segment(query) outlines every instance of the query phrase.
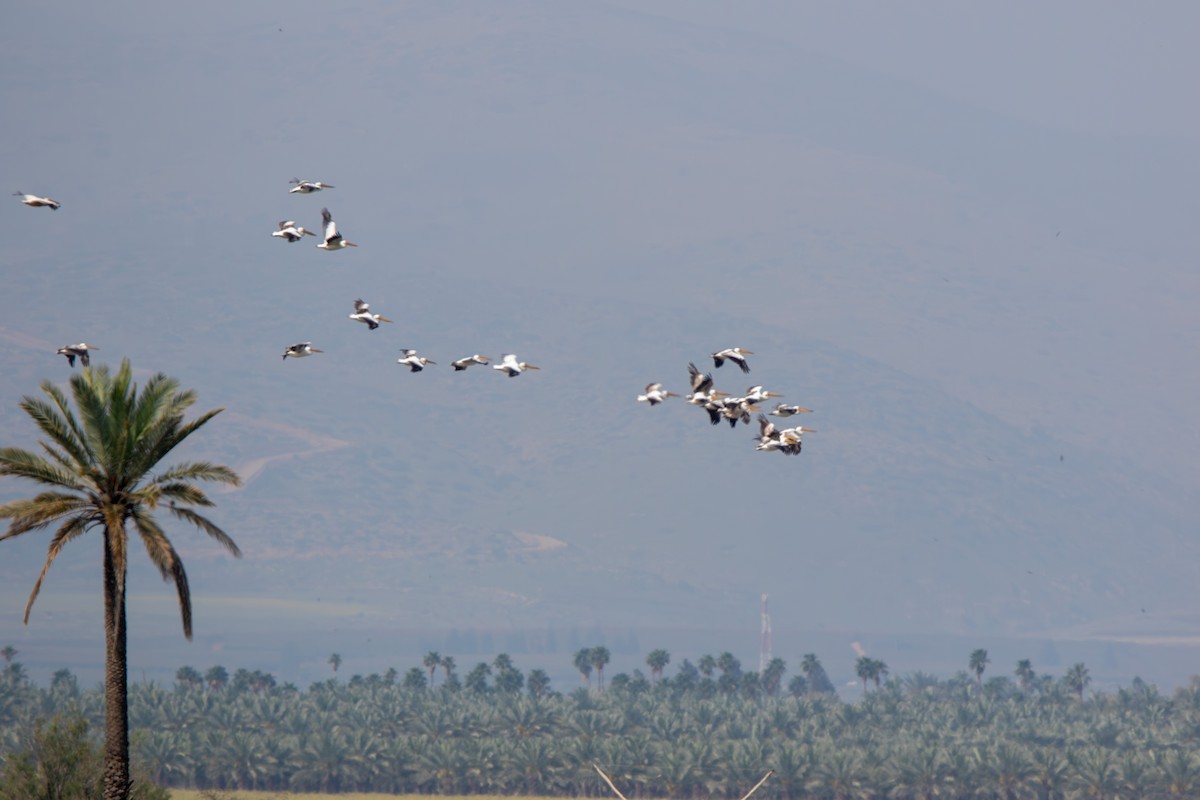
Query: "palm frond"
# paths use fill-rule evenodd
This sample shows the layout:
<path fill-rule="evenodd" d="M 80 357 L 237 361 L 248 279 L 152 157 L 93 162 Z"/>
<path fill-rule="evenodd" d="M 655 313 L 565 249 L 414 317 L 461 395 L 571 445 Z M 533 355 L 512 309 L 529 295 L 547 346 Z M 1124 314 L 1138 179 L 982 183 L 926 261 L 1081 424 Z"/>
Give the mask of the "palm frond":
<path fill-rule="evenodd" d="M 192 640 L 192 612 L 188 579 L 180 557 L 165 534 L 150 514 L 136 513 L 132 519 L 150 558 L 165 581 L 173 580 L 176 586 L 185 637 Z"/>
<path fill-rule="evenodd" d="M 0 476 L 20 477 L 46 484 L 77 491 L 85 491 L 86 487 L 79 482 L 78 476 L 58 467 L 39 454 L 19 448 L 0 448 Z"/>
<path fill-rule="evenodd" d="M 78 465 L 86 465 L 90 461 L 86 448 L 68 422 L 54 405 L 36 397 L 25 397 L 19 405 L 33 420 L 40 430 L 54 442 L 61 450 L 66 452 Z"/>
<path fill-rule="evenodd" d="M 74 439 L 84 451 L 81 463 L 94 464 L 95 460 L 94 455 L 90 451 L 86 434 L 78 422 L 64 392 L 56 385 L 49 381 L 43 381 L 40 385 L 41 390 L 52 400 L 56 410 L 71 432 Z"/>
<path fill-rule="evenodd" d="M 203 462 L 187 462 L 175 465 L 151 479 L 157 483 L 195 480 L 217 482 L 235 486 L 241 486 L 241 479 L 232 468 L 225 465 Z"/>
<path fill-rule="evenodd" d="M 80 425 L 85 435 L 85 439 L 98 467 L 106 474 L 113 474 L 119 455 L 114 435 L 115 413 L 110 407 L 111 381 L 107 366 L 99 365 L 72 376 L 70 383 L 74 400 L 80 416 Z"/>
<path fill-rule="evenodd" d="M 180 414 L 163 421 L 161 425 L 156 427 L 154 434 L 146 436 L 146 447 L 136 455 L 135 462 L 143 472 L 150 469 L 189 436 L 218 414 L 222 412 L 224 408 L 217 408 L 204 413 L 189 422 L 184 422 Z"/>
<path fill-rule="evenodd" d="M 17 500 L 0 507 L 0 519 L 10 519 L 10 529 L 0 537 L 0 541 L 18 536 L 29 531 L 43 528 L 70 514 L 75 514 L 89 508 L 90 504 L 86 498 L 76 495 L 56 493 L 43 493 L 34 498 Z"/>
<path fill-rule="evenodd" d="M 56 532 L 49 545 L 46 562 L 33 588 L 24 613 L 24 624 L 28 624 L 31 609 L 39 593 L 44 579 L 50 567 L 64 546 L 69 542 L 86 532 L 89 522 L 86 518 L 76 517 L 66 521 Z"/>
<path fill-rule="evenodd" d="M 154 488 L 160 497 L 165 497 L 170 500 L 188 505 L 211 507 L 215 504 L 209 499 L 204 491 L 191 484 L 180 482 L 174 482 L 165 484 L 152 484 L 146 488 Z"/>
<path fill-rule="evenodd" d="M 241 551 L 233 540 L 221 529 L 205 517 L 186 508 L 172 505 L 168 509 L 177 517 L 191 523 L 202 530 L 212 538 L 220 543 L 235 557 L 241 557 Z"/>

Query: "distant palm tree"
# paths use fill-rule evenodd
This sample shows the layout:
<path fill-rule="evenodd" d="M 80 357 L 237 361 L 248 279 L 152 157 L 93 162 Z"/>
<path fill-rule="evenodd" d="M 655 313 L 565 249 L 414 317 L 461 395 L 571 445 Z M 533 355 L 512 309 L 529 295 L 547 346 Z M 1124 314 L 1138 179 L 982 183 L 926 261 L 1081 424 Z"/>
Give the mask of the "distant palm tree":
<path fill-rule="evenodd" d="M 600 690 L 604 689 L 604 667 L 610 662 L 610 651 L 604 646 L 600 645 L 591 648 L 590 653 L 591 662 L 597 674 L 597 683 Z"/>
<path fill-rule="evenodd" d="M 530 695 L 535 698 L 541 698 L 547 695 L 550 690 L 550 680 L 546 672 L 540 669 L 534 669 L 530 671 L 527 680 L 527 687 Z"/>
<path fill-rule="evenodd" d="M 652 681 L 655 682 L 661 678 L 664 670 L 670 661 L 670 655 L 667 650 L 659 648 L 652 651 L 646 656 L 646 663 L 651 671 Z"/>
<path fill-rule="evenodd" d="M 454 670 L 457 665 L 453 656 L 448 655 L 442 657 L 440 666 L 444 669 L 444 684 L 449 684 Z"/>
<path fill-rule="evenodd" d="M 889 674 L 889 669 L 884 661 L 863 656 L 856 660 L 856 673 L 863 682 L 865 692 L 867 680 L 873 682 L 876 689 L 880 688 L 881 682 Z"/>
<path fill-rule="evenodd" d="M 331 667 L 335 675 L 335 676 L 343 660 L 339 653 L 334 652 L 329 658 L 327 662 Z"/>
<path fill-rule="evenodd" d="M 1014 673 L 1019 680 L 1023 692 L 1027 694 L 1031 691 L 1036 675 L 1029 659 L 1021 659 L 1017 663 Z"/>
<path fill-rule="evenodd" d="M 1078 662 L 1069 668 L 1063 679 L 1068 688 L 1075 692 L 1080 702 L 1082 702 L 1084 691 L 1091 681 L 1088 670 L 1084 663 Z"/>
<path fill-rule="evenodd" d="M 211 690 L 218 691 L 224 689 L 228 682 L 229 678 L 227 670 L 222 665 L 216 665 L 208 669 L 205 674 L 205 682 Z"/>
<path fill-rule="evenodd" d="M 800 668 L 807 680 L 809 692 L 820 694 L 833 694 L 835 690 L 819 658 L 813 652 L 803 655 Z"/>
<path fill-rule="evenodd" d="M 40 387 L 47 399 L 25 396 L 20 405 L 42 432 L 41 453 L 10 447 L 0 449 L 0 475 L 28 479 L 50 488 L 32 498 L 14 501 L 0 507 L 0 518 L 11 522 L 2 540 L 58 524 L 49 546 L 46 562 L 34 586 L 24 613 L 26 623 L 47 572 L 65 545 L 93 529 L 102 533 L 105 639 L 105 800 L 125 800 L 130 786 L 126 657 L 126 585 L 129 527 L 136 531 L 152 562 L 165 580 L 175 582 L 185 638 L 192 638 L 192 614 L 189 585 L 181 559 L 153 513 L 164 505 L 173 516 L 199 528 L 237 557 L 241 553 L 231 538 L 213 522 L 188 507 L 214 505 L 196 482 L 240 485 L 240 479 L 230 467 L 202 461 L 186 462 L 154 473 L 162 459 L 223 409 L 211 410 L 186 423 L 184 413 L 196 402 L 195 392 L 180 389 L 176 381 L 160 373 L 151 376 L 139 393 L 129 361 L 125 359 L 114 376 L 106 366 L 87 367 L 69 379 L 74 409 L 63 390 L 47 380 Z"/>
<path fill-rule="evenodd" d="M 591 683 L 591 673 L 593 668 L 590 648 L 582 648 L 576 652 L 573 659 L 573 663 L 576 669 L 580 672 L 582 679 L 590 689 Z"/>
<path fill-rule="evenodd" d="M 429 687 L 432 688 L 434 684 L 435 671 L 442 666 L 442 656 L 436 651 L 430 651 L 423 657 L 423 664 L 429 673 Z"/>
<path fill-rule="evenodd" d="M 977 685 L 982 686 L 982 676 L 987 666 L 990 662 L 987 650 L 982 648 L 972 651 L 969 657 L 969 669 L 976 675 Z"/>
<path fill-rule="evenodd" d="M 698 659 L 697 663 L 697 667 L 701 674 L 706 678 L 711 678 L 717 667 L 715 658 L 709 654 L 705 654 Z"/>

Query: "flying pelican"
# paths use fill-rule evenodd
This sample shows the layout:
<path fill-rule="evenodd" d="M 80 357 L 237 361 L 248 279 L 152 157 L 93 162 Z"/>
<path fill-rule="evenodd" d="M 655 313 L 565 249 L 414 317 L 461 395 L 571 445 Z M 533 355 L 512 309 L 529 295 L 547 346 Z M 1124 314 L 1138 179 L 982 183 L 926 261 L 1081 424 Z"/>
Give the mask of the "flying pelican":
<path fill-rule="evenodd" d="M 462 371 L 473 365 L 478 364 L 482 365 L 491 360 L 490 357 L 483 356 L 475 353 L 474 355 L 458 359 L 452 362 L 451 365 L 455 371 Z"/>
<path fill-rule="evenodd" d="M 313 348 L 311 342 L 303 342 L 288 346 L 283 353 L 283 359 L 285 360 L 290 356 L 294 358 L 300 358 L 309 356 L 315 353 L 321 353 L 325 351 L 319 349 Z"/>
<path fill-rule="evenodd" d="M 671 392 L 664 389 L 662 383 L 651 383 L 645 387 L 645 393 L 637 396 L 637 402 L 647 402 L 652 406 L 662 403 L 669 397 L 679 397 L 677 393 Z"/>
<path fill-rule="evenodd" d="M 713 386 L 713 378 L 711 373 L 702 375 L 694 363 L 689 362 L 689 379 L 691 391 L 686 398 L 686 402 L 696 405 L 703 405 L 711 399 L 714 391 Z"/>
<path fill-rule="evenodd" d="M 753 354 L 753 352 L 739 347 L 727 348 L 713 353 L 712 357 L 717 368 L 721 367 L 726 359 L 734 362 L 741 368 L 744 373 L 748 373 L 750 369 L 745 357 L 747 355 Z"/>
<path fill-rule="evenodd" d="M 358 245 L 352 242 L 346 241 L 338 231 L 336 224 L 327 208 L 322 208 L 322 216 L 324 228 L 324 240 L 322 244 L 316 245 L 316 247 L 330 251 L 341 249 L 345 247 L 357 247 Z"/>
<path fill-rule="evenodd" d="M 716 400 L 717 414 L 710 410 L 710 421 L 715 425 L 722 417 L 728 421 L 731 427 L 735 427 L 739 420 L 748 425 L 753 411 L 758 411 L 759 407 L 753 404 L 749 397 L 728 397 Z"/>
<path fill-rule="evenodd" d="M 274 237 L 284 238 L 289 242 L 295 242 L 300 240 L 304 235 L 315 236 L 315 233 L 298 225 L 293 220 L 286 220 L 280 222 L 277 230 L 270 234 Z"/>
<path fill-rule="evenodd" d="M 744 399 L 754 402 L 761 402 L 770 398 L 781 397 L 784 395 L 767 391 L 760 385 L 749 387 Z"/>
<path fill-rule="evenodd" d="M 812 410 L 796 405 L 788 405 L 781 402 L 769 413 L 773 416 L 781 417 L 787 417 L 804 412 L 812 412 Z"/>
<path fill-rule="evenodd" d="M 802 449 L 802 438 L 804 433 L 816 430 L 799 426 L 780 430 L 764 415 L 760 414 L 758 418 L 760 423 L 760 431 L 759 442 L 755 449 L 762 451 L 780 451 L 787 455 L 798 455 Z"/>
<path fill-rule="evenodd" d="M 81 343 L 65 346 L 57 350 L 56 354 L 62 355 L 66 357 L 70 367 L 74 367 L 76 357 L 79 358 L 83 367 L 88 367 L 90 364 L 89 350 L 100 349 L 82 342 Z"/>
<path fill-rule="evenodd" d="M 13 194 L 22 198 L 21 201 L 25 205 L 33 207 L 48 207 L 54 210 L 58 210 L 61 204 L 58 202 L 48 197 L 43 197 L 26 193 L 19 190 Z"/>
<path fill-rule="evenodd" d="M 336 188 L 332 185 L 317 181 L 304 181 L 295 178 L 288 182 L 294 184 L 294 188 L 290 189 L 288 193 L 302 193 L 306 194 L 320 191 L 323 189 Z"/>
<path fill-rule="evenodd" d="M 518 362 L 515 354 L 505 354 L 502 358 L 501 363 L 492 366 L 493 369 L 506 372 L 509 377 L 514 377 L 529 369 L 540 369 L 540 367 L 522 361 Z"/>
<path fill-rule="evenodd" d="M 416 349 L 402 349 L 403 357 L 397 360 L 397 363 L 408 366 L 413 373 L 418 372 L 423 370 L 426 365 L 437 363 L 425 357 L 418 356 Z"/>
<path fill-rule="evenodd" d="M 369 304 L 365 302 L 361 298 L 354 301 L 355 313 L 348 315 L 348 318 L 357 321 L 362 322 L 368 325 L 369 330 L 374 330 L 378 328 L 380 322 L 392 323 L 392 320 L 379 314 L 374 314 L 369 312 Z"/>

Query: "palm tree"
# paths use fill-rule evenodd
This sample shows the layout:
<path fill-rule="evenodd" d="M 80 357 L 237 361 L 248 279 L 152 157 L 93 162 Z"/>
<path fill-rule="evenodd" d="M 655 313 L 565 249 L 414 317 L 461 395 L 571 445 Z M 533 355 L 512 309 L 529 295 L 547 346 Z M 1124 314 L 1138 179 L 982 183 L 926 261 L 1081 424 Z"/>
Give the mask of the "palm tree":
<path fill-rule="evenodd" d="M 435 673 L 438 668 L 442 666 L 442 656 L 436 651 L 430 651 L 424 657 L 422 663 L 429 673 L 429 687 L 433 689 Z"/>
<path fill-rule="evenodd" d="M 813 653 L 808 653 L 803 656 L 800 668 L 807 679 L 809 692 L 821 694 L 833 694 L 836 690 L 829 679 L 819 658 Z"/>
<path fill-rule="evenodd" d="M 13 658 L 19 653 L 13 645 L 6 645 L 0 652 L 0 657 L 2 657 L 6 666 L 12 663 Z"/>
<path fill-rule="evenodd" d="M 590 688 L 591 684 L 590 678 L 593 667 L 591 657 L 591 648 L 583 648 L 576 652 L 573 659 L 573 663 L 576 669 L 580 672 L 583 682 Z"/>
<path fill-rule="evenodd" d="M 104 622 L 106 643 L 104 800 L 126 800 L 130 785 L 126 657 L 126 585 L 129 525 L 134 528 L 163 579 L 175 583 L 185 638 L 192 639 L 191 601 L 187 578 L 181 559 L 153 514 L 164 504 L 173 516 L 197 527 L 238 557 L 241 553 L 231 538 L 213 522 L 188 507 L 214 505 L 196 483 L 202 480 L 237 486 L 241 479 L 229 467 L 202 461 L 182 463 L 156 473 L 152 472 L 172 450 L 224 409 L 211 410 L 187 423 L 183 413 L 196 402 L 195 392 L 180 389 L 176 381 L 160 373 L 153 375 L 139 392 L 127 359 L 114 376 L 106 366 L 87 367 L 69 379 L 75 411 L 63 390 L 47 380 L 39 386 L 48 399 L 25 396 L 19 404 L 43 434 L 41 454 L 17 448 L 0 448 L 0 475 L 24 478 L 48 487 L 47 492 L 0 506 L 0 519 L 11 520 L 2 540 L 58 524 L 48 548 L 46 563 L 34 586 L 25 610 L 25 623 L 48 570 L 66 544 L 95 528 L 103 537 Z"/>
<path fill-rule="evenodd" d="M 661 678 L 664 670 L 670 661 L 670 655 L 667 650 L 659 648 L 652 651 L 646 656 L 646 663 L 651 671 L 652 680 L 656 682 Z"/>
<path fill-rule="evenodd" d="M 1036 675 L 1029 659 L 1021 659 L 1017 663 L 1014 673 L 1019 680 L 1021 686 L 1022 692 L 1028 694 L 1032 688 Z"/>
<path fill-rule="evenodd" d="M 597 684 L 599 689 L 603 691 L 604 685 L 604 667 L 610 662 L 610 653 L 607 647 L 599 645 L 590 649 L 590 658 L 597 675 Z"/>
<path fill-rule="evenodd" d="M 888 675 L 889 669 L 884 661 L 866 656 L 862 656 L 857 659 L 856 664 L 856 674 L 863 682 L 865 693 L 866 687 L 867 680 L 874 682 L 876 690 L 880 687 L 882 679 Z"/>
<path fill-rule="evenodd" d="M 1087 668 L 1084 663 L 1078 662 L 1069 668 L 1063 679 L 1068 688 L 1075 692 L 1080 702 L 1082 702 L 1084 691 L 1091 681 Z"/>
<path fill-rule="evenodd" d="M 453 656 L 448 655 L 442 657 L 440 665 L 444 671 L 444 686 L 450 684 L 453 672 L 456 667 L 456 663 Z M 432 684 L 432 676 L 431 678 L 431 686 Z"/>
<path fill-rule="evenodd" d="M 544 670 L 538 669 L 533 669 L 529 674 L 526 683 L 530 696 L 540 699 L 548 694 L 550 690 L 550 678 Z"/>
<path fill-rule="evenodd" d="M 224 689 L 228 682 L 229 678 L 227 670 L 222 665 L 216 665 L 207 670 L 205 677 L 205 682 L 211 690 L 218 691 Z"/>
<path fill-rule="evenodd" d="M 340 654 L 336 653 L 331 654 L 327 662 L 331 667 L 335 676 L 343 660 Z"/>
<path fill-rule="evenodd" d="M 982 687 L 982 676 L 987 666 L 990 662 L 987 650 L 982 648 L 972 651 L 969 657 L 969 669 L 975 674 L 978 686 Z"/>

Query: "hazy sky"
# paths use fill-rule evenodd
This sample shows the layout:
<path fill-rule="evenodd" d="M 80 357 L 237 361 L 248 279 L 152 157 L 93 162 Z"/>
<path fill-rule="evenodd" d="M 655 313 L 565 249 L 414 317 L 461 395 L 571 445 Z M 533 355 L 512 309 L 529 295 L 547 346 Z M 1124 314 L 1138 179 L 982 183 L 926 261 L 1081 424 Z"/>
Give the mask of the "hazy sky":
<path fill-rule="evenodd" d="M 68 373 L 55 348 L 82 338 L 199 389 L 202 407 L 228 406 L 204 452 L 253 473 L 245 491 L 223 497 L 219 512 L 248 554 L 235 566 L 179 531 L 199 596 L 227 594 L 231 617 L 271 601 L 345 602 L 385 629 L 482 625 L 747 626 L 752 648 L 759 592 L 771 591 L 780 617 L 796 628 L 1063 636 L 1188 630 L 1200 608 L 1185 563 L 1195 545 L 1200 424 L 1194 414 L 1198 348 L 1195 200 L 1200 114 L 1193 100 L 1200 10 L 1194 3 L 965 3 L 468 2 L 22 5 L 9 9 L 0 36 L 0 156 L 6 188 L 55 196 L 60 212 L 0 204 L 0 442 L 30 442 L 16 402 L 42 379 Z M 640 408 L 631 399 L 651 379 L 681 390 L 687 362 L 734 343 L 756 350 L 754 374 L 717 374 L 727 389 L 760 380 L 817 409 L 814 438 L 798 460 L 753 453 L 749 432 L 710 429 L 695 408 Z M 489 374 L 399 373 L 397 348 L 413 346 L 443 363 L 473 352 L 515 352 L 545 369 L 512 382 Z M 15 629 L 42 541 L 0 545 L 0 637 Z M 269 237 L 281 218 L 315 227 L 326 203 L 359 250 L 329 254 Z M 344 319 L 357 295 L 399 323 L 370 334 Z M 91 585 L 87 545 L 61 565 L 61 592 Z M 339 188 L 305 198 L 286 193 L 290 177 L 326 180 Z M 310 338 L 327 356 L 281 364 L 283 346 Z M 15 632 L 24 648 L 43 646 L 50 627 Z M 77 596 L 64 593 L 53 624 L 65 625 Z M 138 575 L 140 591 L 161 592 L 152 575 Z M 168 619 L 154 633 L 176 645 Z M 1140 543 L 1159 561 L 1142 567 Z"/>

